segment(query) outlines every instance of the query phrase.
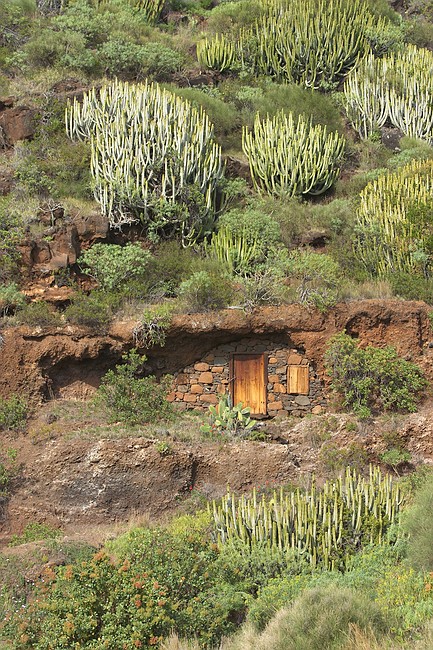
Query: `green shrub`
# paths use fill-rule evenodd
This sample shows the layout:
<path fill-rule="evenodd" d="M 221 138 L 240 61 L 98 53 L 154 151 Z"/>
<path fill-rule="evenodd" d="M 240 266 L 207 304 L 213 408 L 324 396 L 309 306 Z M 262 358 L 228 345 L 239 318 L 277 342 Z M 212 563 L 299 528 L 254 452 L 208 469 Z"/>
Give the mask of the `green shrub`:
<path fill-rule="evenodd" d="M 221 275 L 215 275 L 203 270 L 194 272 L 189 279 L 182 282 L 179 287 L 178 294 L 181 303 L 186 310 L 193 312 L 200 312 L 226 308 L 229 305 L 233 294 L 232 286 L 228 278 Z"/>
<path fill-rule="evenodd" d="M 288 277 L 296 283 L 296 291 L 301 304 L 313 306 L 323 311 L 334 305 L 338 297 L 338 289 L 340 282 L 340 272 L 338 264 L 328 255 L 315 253 L 307 250 L 302 251 L 296 250 L 291 253 L 288 259 L 287 273 Z"/>
<path fill-rule="evenodd" d="M 433 279 L 402 271 L 397 271 L 388 275 L 388 279 L 394 295 L 400 298 L 408 300 L 423 300 L 429 304 L 433 304 Z"/>
<path fill-rule="evenodd" d="M 96 243 L 91 248 L 84 252 L 79 261 L 82 270 L 97 281 L 101 289 L 112 291 L 123 289 L 126 284 L 131 281 L 141 280 L 144 281 L 151 256 L 149 252 L 143 249 L 139 242 L 135 243 L 128 243 L 124 246 L 109 244 Z"/>
<path fill-rule="evenodd" d="M 358 348 L 355 340 L 344 332 L 334 336 L 330 339 L 325 357 L 326 367 L 332 379 L 332 387 L 343 399 L 343 405 L 350 408 L 361 416 L 367 416 L 371 413 L 372 409 L 381 411 L 396 410 L 414 412 L 421 393 L 426 385 L 426 381 L 421 370 L 413 363 L 401 359 L 393 347 L 376 348 L 369 346 L 364 349 Z"/>
<path fill-rule="evenodd" d="M 226 144 L 233 145 L 232 139 L 227 140 L 228 136 L 235 132 L 236 141 L 238 149 L 240 149 L 241 140 L 240 135 L 240 129 L 239 114 L 234 106 L 224 101 L 219 97 L 197 88 L 185 88 L 179 89 L 175 87 L 172 89 L 174 93 L 190 101 L 193 106 L 202 107 L 206 112 L 214 126 L 215 135 L 222 144 Z"/>
<path fill-rule="evenodd" d="M 25 426 L 28 414 L 28 406 L 27 402 L 24 398 L 17 395 L 13 395 L 8 398 L 0 398 L 0 430 L 15 430 L 20 429 Z"/>
<path fill-rule="evenodd" d="M 62 322 L 59 314 L 50 308 L 50 307 L 46 302 L 40 301 L 36 301 L 28 304 L 17 313 L 15 317 L 18 323 L 34 327 L 56 327 L 61 326 Z"/>
<path fill-rule="evenodd" d="M 251 310 L 258 306 L 265 305 L 278 305 L 286 301 L 289 297 L 287 288 L 284 284 L 283 274 L 277 269 L 270 267 L 269 268 L 259 269 L 254 273 L 239 279 L 237 290 L 237 295 L 239 295 L 239 301 L 247 310 Z"/>
<path fill-rule="evenodd" d="M 21 534 L 12 535 L 9 545 L 13 547 L 35 541 L 47 539 L 55 539 L 61 536 L 61 532 L 59 529 L 55 528 L 48 524 L 43 524 L 36 522 L 28 523 Z"/>
<path fill-rule="evenodd" d="M 173 413 L 171 405 L 166 399 L 167 392 L 171 386 L 172 378 L 166 375 L 158 384 L 154 376 L 140 377 L 147 357 L 138 354 L 134 348 L 128 353 L 122 356 L 123 364 L 117 365 L 114 370 L 109 370 L 104 376 L 98 391 L 98 396 L 105 404 L 114 422 L 120 420 L 131 425 L 170 419 Z"/>
<path fill-rule="evenodd" d="M 433 547 L 431 542 L 433 533 L 433 479 L 431 476 L 415 494 L 414 501 L 404 514 L 402 521 L 403 530 L 409 535 L 408 547 L 407 551 L 409 562 L 415 569 L 427 571 L 433 571 Z"/>
<path fill-rule="evenodd" d="M 13 448 L 4 449 L 2 445 L 0 448 L 0 498 L 3 503 L 5 496 L 7 499 L 9 492 L 9 484 L 11 480 L 17 476 L 19 469 L 19 465 L 17 461 L 17 450 Z"/>
<path fill-rule="evenodd" d="M 151 76 L 161 80 L 168 75 L 181 69 L 183 62 L 183 56 L 174 50 L 159 43 L 153 42 L 142 45 L 129 42 L 125 42 L 124 38 L 112 37 L 99 48 L 100 61 L 108 75 L 131 79 L 136 79 Z"/>
<path fill-rule="evenodd" d="M 343 647 L 347 639 L 351 626 L 356 625 L 362 630 L 374 630 L 378 635 L 387 631 L 387 624 L 378 606 L 366 597 L 351 590 L 335 588 L 318 588 L 305 591 L 295 600 L 290 608 L 280 611 L 262 634 L 258 641 L 257 650 L 268 648 L 275 650 L 320 650 Z"/>
<path fill-rule="evenodd" d="M 398 476 L 399 474 L 399 468 L 400 468 L 410 462 L 412 458 L 410 452 L 397 448 L 393 447 L 384 452 L 380 455 L 380 459 L 382 463 L 393 469 Z"/>
<path fill-rule="evenodd" d="M 267 81 L 263 86 L 263 93 L 257 95 L 253 103 L 253 112 L 259 112 L 263 116 L 267 114 L 275 115 L 280 109 L 287 113 L 291 112 L 296 119 L 301 115 L 311 118 L 312 124 L 326 124 L 329 132 L 336 131 L 343 134 L 343 125 L 339 111 L 333 98 L 325 94 L 293 84 L 278 84 Z"/>
<path fill-rule="evenodd" d="M 80 292 L 75 294 L 72 299 L 71 304 L 64 310 L 64 317 L 66 321 L 76 325 L 85 327 L 106 329 L 109 325 L 120 305 L 121 298 L 120 294 L 106 292 L 102 290 L 95 290 L 87 294 Z"/>
<path fill-rule="evenodd" d="M 320 450 L 318 455 L 318 459 L 322 466 L 325 472 L 335 475 L 342 471 L 345 467 L 349 466 L 360 472 L 362 472 L 368 464 L 368 453 L 361 443 L 354 441 L 350 442 L 347 447 L 342 447 L 331 441 L 325 441 Z"/>
<path fill-rule="evenodd" d="M 7 316 L 22 308 L 26 305 L 26 296 L 20 291 L 15 283 L 11 283 L 0 287 L 0 316 Z"/>
<path fill-rule="evenodd" d="M 169 329 L 171 323 L 173 312 L 173 306 L 169 304 L 161 304 L 152 306 L 144 311 L 133 331 L 134 344 L 140 347 L 148 348 L 158 344 L 162 348 L 165 343 L 167 330 Z"/>
<path fill-rule="evenodd" d="M 44 584 L 38 589 L 37 595 L 26 608 L 22 608 L 6 626 L 5 632 L 15 650 L 41 650 L 49 648 L 69 650 L 75 646 L 84 648 L 105 647 L 117 650 L 124 647 L 150 649 L 157 646 L 173 629 L 183 636 L 197 636 L 202 647 L 210 647 L 218 643 L 222 635 L 234 632 L 236 616 L 243 606 L 243 599 L 232 591 L 223 591 L 216 586 L 213 565 L 218 553 L 203 536 L 192 529 L 176 534 L 161 530 L 136 529 L 111 545 L 107 553 L 103 551 L 96 554 L 92 560 L 77 565 L 57 568 L 57 576 L 44 576 Z"/>
<path fill-rule="evenodd" d="M 179 285 L 182 281 L 188 279 L 195 265 L 199 259 L 197 255 L 191 247 L 183 248 L 178 241 L 162 241 L 156 249 L 154 255 L 149 261 L 146 277 L 146 282 L 150 296 L 161 297 L 165 295 L 170 297 L 174 296 Z"/>
<path fill-rule="evenodd" d="M 406 639 L 413 635 L 414 631 L 418 631 L 433 618 L 433 587 L 431 575 L 418 571 L 402 563 L 388 566 L 378 580 L 375 589 L 375 600 L 384 615 L 390 622 L 390 626 L 392 633 L 401 639 Z"/>
<path fill-rule="evenodd" d="M 24 238 L 24 230 L 22 222 L 18 214 L 12 210 L 7 200 L 0 197 L 0 282 L 8 282 L 18 276 L 20 257 L 18 246 Z"/>

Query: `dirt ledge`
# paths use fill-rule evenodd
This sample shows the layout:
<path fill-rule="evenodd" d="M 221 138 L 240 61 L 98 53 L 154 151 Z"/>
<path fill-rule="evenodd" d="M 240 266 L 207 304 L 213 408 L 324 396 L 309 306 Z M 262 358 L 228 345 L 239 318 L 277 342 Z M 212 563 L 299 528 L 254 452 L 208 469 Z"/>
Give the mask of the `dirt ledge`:
<path fill-rule="evenodd" d="M 198 359 L 213 347 L 248 336 L 277 336 L 295 347 L 304 349 L 306 356 L 316 364 L 319 372 L 323 374 L 323 357 L 329 337 L 344 329 L 364 345 L 393 345 L 401 356 L 418 363 L 424 370 L 428 378 L 432 379 L 433 336 L 428 315 L 431 308 L 423 302 L 367 300 L 341 303 L 325 314 L 296 305 L 258 308 L 249 314 L 238 308 L 200 314 L 175 315 L 164 347 L 141 351 L 147 354 L 151 366 L 157 373 L 177 371 Z M 70 326 L 59 328 L 30 328 L 25 326 L 5 329 L 3 333 L 4 343 L 0 350 L 0 395 L 6 396 L 12 393 L 26 393 L 36 402 L 55 396 L 64 395 L 84 399 L 97 387 L 103 374 L 118 361 L 123 353 L 133 345 L 132 332 L 136 322 L 114 322 L 108 332 L 103 334 Z"/>

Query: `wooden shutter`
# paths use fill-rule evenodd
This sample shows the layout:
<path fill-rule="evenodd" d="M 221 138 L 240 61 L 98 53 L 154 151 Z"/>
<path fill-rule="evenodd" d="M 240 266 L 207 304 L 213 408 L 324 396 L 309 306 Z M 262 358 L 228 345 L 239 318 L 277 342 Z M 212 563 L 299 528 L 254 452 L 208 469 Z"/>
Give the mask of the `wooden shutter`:
<path fill-rule="evenodd" d="M 267 404 L 266 400 L 267 388 L 267 358 L 265 354 L 236 354 L 232 356 L 231 367 L 231 393 L 233 405 L 237 405 L 241 401 L 244 407 L 248 406 L 251 410 L 251 416 L 266 415 L 267 411 Z"/>
<path fill-rule="evenodd" d="M 289 394 L 294 394 L 309 395 L 309 367 L 306 365 L 289 365 L 288 368 L 287 385 Z"/>

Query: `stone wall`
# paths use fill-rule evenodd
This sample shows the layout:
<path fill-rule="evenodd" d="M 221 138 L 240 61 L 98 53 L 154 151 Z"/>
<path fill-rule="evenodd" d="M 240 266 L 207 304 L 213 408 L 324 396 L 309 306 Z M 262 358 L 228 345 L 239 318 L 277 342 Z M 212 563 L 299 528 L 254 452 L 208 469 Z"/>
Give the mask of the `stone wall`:
<path fill-rule="evenodd" d="M 198 361 L 184 368 L 181 372 L 175 373 L 175 382 L 173 392 L 167 397 L 179 410 L 194 409 L 205 409 L 211 404 L 218 404 L 220 394 L 230 392 L 230 359 L 234 353 L 267 353 L 267 412 L 268 416 L 289 415 L 303 416 L 307 413 L 320 413 L 326 405 L 322 389 L 322 384 L 316 373 L 314 365 L 305 356 L 304 351 L 294 349 L 286 344 L 268 339 L 245 338 L 239 341 L 218 346 L 209 352 Z M 287 379 L 288 366 L 309 366 L 309 395 L 288 394 Z"/>

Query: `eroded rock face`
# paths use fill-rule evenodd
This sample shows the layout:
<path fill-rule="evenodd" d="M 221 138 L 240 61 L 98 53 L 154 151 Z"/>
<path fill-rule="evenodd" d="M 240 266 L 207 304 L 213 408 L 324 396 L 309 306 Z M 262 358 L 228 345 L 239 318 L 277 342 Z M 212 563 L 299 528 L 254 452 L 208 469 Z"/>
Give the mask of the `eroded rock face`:
<path fill-rule="evenodd" d="M 34 135 L 36 126 L 36 119 L 37 111 L 27 106 L 15 106 L 13 98 L 7 98 L 0 101 L 0 148 L 7 149 L 13 147 L 18 141 L 31 139 Z"/>
<path fill-rule="evenodd" d="M 22 262 L 27 277 L 34 279 L 40 279 L 60 269 L 65 269 L 76 263 L 81 251 L 96 242 L 106 241 L 109 235 L 108 220 L 96 210 L 85 215 L 77 214 L 65 214 L 63 207 L 59 206 L 42 206 L 38 215 L 38 221 L 44 228 L 40 236 L 36 237 L 28 236 L 20 247 Z"/>
<path fill-rule="evenodd" d="M 423 302 L 412 302 L 368 300 L 340 304 L 325 314 L 295 305 L 261 308 L 249 313 L 234 309 L 204 314 L 179 315 L 174 318 L 164 347 L 140 351 L 148 356 L 149 369 L 158 376 L 167 373 L 174 373 L 199 360 L 215 347 L 251 336 L 257 339 L 276 336 L 291 347 L 302 351 L 314 365 L 319 378 L 326 380 L 323 363 L 326 347 L 331 336 L 344 329 L 364 346 L 370 344 L 377 346 L 391 345 L 395 347 L 399 355 L 420 365 L 429 379 L 433 379 L 433 349 L 428 346 L 433 340 L 428 314 L 431 309 Z M 0 395 L 26 391 L 36 401 L 51 396 L 84 398 L 96 389 L 103 374 L 117 363 L 123 353 L 133 345 L 132 333 L 136 322 L 114 322 L 108 333 L 104 334 L 69 326 L 53 329 L 21 327 L 3 331 L 4 344 L 0 351 Z"/>
<path fill-rule="evenodd" d="M 23 451 L 20 458 L 26 457 L 26 463 L 0 521 L 0 541 L 21 527 L 25 521 L 45 521 L 71 531 L 74 527 L 128 520 L 131 516 L 144 514 L 152 518 L 158 518 L 176 509 L 194 488 L 208 498 L 218 498 L 225 494 L 228 484 L 233 491 L 250 490 L 254 487 L 287 482 L 293 479 L 297 472 L 286 446 L 243 442 L 224 446 L 199 444 L 193 446 L 171 442 L 169 454 L 160 454 L 154 441 L 143 438 L 129 438 L 116 440 L 54 440 L 32 446 L 31 453 Z"/>

